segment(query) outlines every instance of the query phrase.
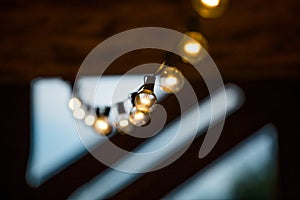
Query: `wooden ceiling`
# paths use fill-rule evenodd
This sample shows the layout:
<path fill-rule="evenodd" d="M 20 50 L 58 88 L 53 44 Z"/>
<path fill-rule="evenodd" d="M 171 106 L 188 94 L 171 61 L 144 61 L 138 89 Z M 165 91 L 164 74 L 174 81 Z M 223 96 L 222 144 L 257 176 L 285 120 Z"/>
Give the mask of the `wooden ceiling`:
<path fill-rule="evenodd" d="M 0 53 L 1 57 L 0 64 L 0 83 L 28 83 L 31 79 L 42 76 L 60 76 L 67 79 L 74 79 L 82 61 L 89 52 L 103 40 L 122 31 L 134 28 L 148 26 L 156 26 L 170 28 L 183 32 L 187 31 L 188 19 L 195 14 L 190 0 L 161 0 L 143 1 L 139 0 L 113 1 L 104 0 L 100 1 L 66 1 L 62 3 L 58 1 L 16 1 L 6 0 L 1 2 L 0 22 L 2 26 L 0 34 L 1 44 Z M 300 42 L 298 38 L 300 34 L 300 2 L 296 0 L 253 0 L 249 1 L 231 0 L 229 6 L 224 15 L 216 19 L 200 19 L 201 31 L 208 41 L 210 48 L 210 53 L 224 77 L 232 79 L 300 78 L 300 58 L 299 54 Z M 128 65 L 134 65 L 150 59 L 145 56 L 141 56 L 137 60 L 128 58 L 123 60 Z M 114 68 L 111 73 L 120 73 L 119 68 Z"/>

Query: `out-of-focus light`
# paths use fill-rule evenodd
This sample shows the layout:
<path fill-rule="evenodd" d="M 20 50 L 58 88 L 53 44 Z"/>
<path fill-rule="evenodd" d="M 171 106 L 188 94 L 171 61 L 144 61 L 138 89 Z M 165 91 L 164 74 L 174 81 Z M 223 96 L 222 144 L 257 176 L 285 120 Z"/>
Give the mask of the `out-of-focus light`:
<path fill-rule="evenodd" d="M 133 131 L 134 129 L 134 125 L 129 121 L 129 117 L 128 115 L 124 113 L 124 114 L 119 115 L 117 121 L 116 126 L 121 133 L 123 132 L 124 133 L 129 133 Z"/>
<path fill-rule="evenodd" d="M 127 127 L 129 125 L 129 121 L 127 119 L 123 119 L 119 121 L 119 126 L 123 128 Z"/>
<path fill-rule="evenodd" d="M 140 110 L 135 107 L 133 107 L 130 113 L 129 121 L 134 125 L 137 126 L 142 127 L 148 125 L 151 121 L 150 115 L 147 113 Z"/>
<path fill-rule="evenodd" d="M 202 3 L 209 7 L 215 7 L 219 5 L 220 1 L 221 0 L 201 0 Z"/>
<path fill-rule="evenodd" d="M 114 118 L 115 125 L 117 129 L 121 134 L 125 133 L 129 133 L 133 131 L 134 130 L 134 126 L 129 121 L 129 115 L 126 111 L 125 107 L 124 102 L 119 102 L 113 107 L 114 113 L 113 111 L 115 117 Z"/>
<path fill-rule="evenodd" d="M 86 116 L 84 120 L 84 121 L 87 126 L 93 126 L 94 122 L 95 124 L 96 118 L 94 115 L 90 114 Z"/>
<path fill-rule="evenodd" d="M 199 53 L 201 49 L 201 45 L 195 42 L 189 42 L 185 44 L 184 47 L 184 51 L 188 54 L 195 54 Z"/>
<path fill-rule="evenodd" d="M 71 110 L 75 110 L 80 108 L 82 104 L 80 100 L 78 98 L 74 97 L 69 100 L 68 105 Z"/>
<path fill-rule="evenodd" d="M 160 88 L 166 92 L 171 93 L 175 93 L 180 91 L 184 85 L 184 77 L 180 71 L 177 68 L 173 67 L 165 67 L 160 74 L 160 78 L 159 80 L 160 84 Z"/>
<path fill-rule="evenodd" d="M 214 18 L 218 17 L 222 15 L 226 9 L 228 5 L 228 0 L 192 0 L 193 6 L 200 16 L 204 18 Z"/>
<path fill-rule="evenodd" d="M 135 98 L 135 105 L 137 109 L 142 111 L 145 112 L 149 112 L 153 110 L 155 106 L 155 104 L 157 100 L 156 96 L 153 91 L 146 89 L 144 89 L 140 92 L 139 92 Z"/>
<path fill-rule="evenodd" d="M 101 116 L 97 118 L 94 124 L 94 127 L 97 132 L 103 135 L 108 135 L 112 130 L 112 126 L 110 124 L 107 116 Z"/>
<path fill-rule="evenodd" d="M 189 37 L 185 37 L 179 42 L 178 47 L 180 49 L 177 49 L 181 52 L 182 56 L 184 62 L 198 62 L 202 60 L 206 55 L 207 54 L 204 50 L 208 50 L 208 43 L 204 36 L 201 33 L 197 32 L 186 32 L 188 33 L 184 33 Z"/>
<path fill-rule="evenodd" d="M 83 119 L 85 117 L 85 113 L 84 109 L 80 108 L 76 109 L 73 111 L 73 114 L 74 118 L 79 119 Z"/>

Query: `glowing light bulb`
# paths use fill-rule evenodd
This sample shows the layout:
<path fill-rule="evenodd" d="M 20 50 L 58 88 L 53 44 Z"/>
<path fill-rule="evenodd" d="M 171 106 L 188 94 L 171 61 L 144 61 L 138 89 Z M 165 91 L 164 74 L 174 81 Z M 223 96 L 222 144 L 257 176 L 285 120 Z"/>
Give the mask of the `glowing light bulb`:
<path fill-rule="evenodd" d="M 131 133 L 134 129 L 134 125 L 129 121 L 128 116 L 127 114 L 124 114 L 120 115 L 116 124 L 116 125 L 118 129 L 121 133 L 121 134 L 124 133 Z"/>
<path fill-rule="evenodd" d="M 199 53 L 201 49 L 201 45 L 199 43 L 193 42 L 189 42 L 185 44 L 184 47 L 184 51 L 188 54 L 197 54 Z"/>
<path fill-rule="evenodd" d="M 150 112 L 155 108 L 155 104 L 157 100 L 157 99 L 153 91 L 146 89 L 144 89 L 136 95 L 135 100 L 135 104 L 137 109 L 142 111 L 145 112 Z"/>
<path fill-rule="evenodd" d="M 146 105 L 150 105 L 151 103 L 151 101 L 149 97 L 147 96 L 145 97 L 144 97 L 140 99 L 141 103 L 142 104 Z"/>
<path fill-rule="evenodd" d="M 174 76 L 170 75 L 167 79 L 166 77 L 166 84 L 172 86 L 177 84 L 178 83 L 178 79 Z"/>
<path fill-rule="evenodd" d="M 180 91 L 183 88 L 184 84 L 184 77 L 180 71 L 177 68 L 173 67 L 165 67 L 162 71 L 160 75 L 159 81 L 160 83 L 160 88 L 166 92 L 171 93 L 176 93 Z"/>
<path fill-rule="evenodd" d="M 95 123 L 96 119 L 96 117 L 94 115 L 90 114 L 86 116 L 84 121 L 87 126 L 91 126 Z"/>
<path fill-rule="evenodd" d="M 80 100 L 78 98 L 74 97 L 69 100 L 68 105 L 71 110 L 75 110 L 80 108 L 82 104 Z"/>
<path fill-rule="evenodd" d="M 75 110 L 73 110 L 73 114 L 74 118 L 82 120 L 80 119 L 83 119 L 85 117 L 85 113 L 84 109 L 80 108 L 79 108 Z"/>
<path fill-rule="evenodd" d="M 118 124 L 119 124 L 120 127 L 124 128 L 128 126 L 129 125 L 129 121 L 127 119 L 124 119 L 120 120 Z"/>
<path fill-rule="evenodd" d="M 220 4 L 220 0 L 201 0 L 201 2 L 205 5 L 209 7 L 215 7 L 219 5 Z"/>
<path fill-rule="evenodd" d="M 98 117 L 94 123 L 94 125 L 93 125 L 95 130 L 99 133 L 103 135 L 107 135 L 111 133 L 112 129 L 112 126 L 110 124 L 107 116 L 102 116 Z"/>
<path fill-rule="evenodd" d="M 192 3 L 194 8 L 198 13 L 201 17 L 208 18 L 214 18 L 218 17 L 222 15 L 226 9 L 228 5 L 228 0 L 192 0 Z"/>
<path fill-rule="evenodd" d="M 201 33 L 197 32 L 188 32 L 185 34 L 189 37 L 184 37 L 180 42 L 178 47 L 180 52 L 181 52 L 182 56 L 184 62 L 197 62 L 202 60 L 202 59 L 208 54 L 204 51 L 208 49 L 208 43 Z"/>
<path fill-rule="evenodd" d="M 142 127 L 148 125 L 151 121 L 151 119 L 149 113 L 147 113 L 137 109 L 136 107 L 133 107 L 130 113 L 129 121 L 134 125 L 137 126 Z"/>

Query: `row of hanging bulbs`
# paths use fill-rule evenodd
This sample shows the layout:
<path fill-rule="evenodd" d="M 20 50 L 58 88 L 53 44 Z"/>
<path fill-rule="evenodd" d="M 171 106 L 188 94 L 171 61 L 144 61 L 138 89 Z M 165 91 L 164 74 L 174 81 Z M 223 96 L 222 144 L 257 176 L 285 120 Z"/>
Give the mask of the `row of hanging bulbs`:
<path fill-rule="evenodd" d="M 119 102 L 110 107 L 92 109 L 91 106 L 85 105 L 79 97 L 75 95 L 69 101 L 69 107 L 73 112 L 74 119 L 83 120 L 86 125 L 93 127 L 96 132 L 102 135 L 107 135 L 111 133 L 114 126 L 119 132 L 127 133 L 132 132 L 137 127 L 143 127 L 148 125 L 151 121 L 150 113 L 156 108 L 157 98 L 154 92 L 154 87 L 157 75 L 159 78 L 160 89 L 168 93 L 178 93 L 183 88 L 185 79 L 181 71 L 178 68 L 167 66 L 164 61 L 159 68 L 154 74 L 144 76 L 144 83 L 136 92 L 130 93 L 127 100 L 130 100 L 131 108 L 128 114 L 125 108 L 125 102 Z M 197 31 L 194 31 L 195 27 L 199 27 L 199 23 L 193 23 L 192 31 L 185 34 L 190 37 L 183 38 L 178 44 L 178 49 L 182 55 L 182 61 L 186 62 L 190 61 L 197 62 L 204 58 L 205 54 L 202 49 L 208 50 L 208 42 L 202 34 Z M 229 0 L 192 0 L 193 6 L 199 15 L 205 18 L 215 18 L 222 14 L 227 6 Z M 112 107 L 117 114 L 113 123 L 110 122 L 109 115 Z"/>
<path fill-rule="evenodd" d="M 119 102 L 112 106 L 118 114 L 113 124 L 110 122 L 109 117 L 111 107 L 106 107 L 101 112 L 100 108 L 96 108 L 94 114 L 90 106 L 85 105 L 81 99 L 77 96 L 72 97 L 69 101 L 69 107 L 73 112 L 73 117 L 79 120 L 83 120 L 86 125 L 94 127 L 95 131 L 103 135 L 107 135 L 113 131 L 113 125 L 120 131 L 127 133 L 133 131 L 136 127 L 140 127 L 147 126 L 151 121 L 150 113 L 154 110 L 156 106 L 157 98 L 154 92 L 154 88 L 156 79 L 156 75 L 159 71 L 159 80 L 160 88 L 164 91 L 168 93 L 176 93 L 180 91 L 184 85 L 184 77 L 179 69 L 173 67 L 165 66 L 163 63 L 155 74 L 151 75 L 146 75 L 144 78 L 144 83 L 137 91 L 130 94 L 128 98 L 130 100 L 132 107 L 130 110 L 129 115 L 126 111 L 125 106 L 124 107 L 125 102 Z"/>

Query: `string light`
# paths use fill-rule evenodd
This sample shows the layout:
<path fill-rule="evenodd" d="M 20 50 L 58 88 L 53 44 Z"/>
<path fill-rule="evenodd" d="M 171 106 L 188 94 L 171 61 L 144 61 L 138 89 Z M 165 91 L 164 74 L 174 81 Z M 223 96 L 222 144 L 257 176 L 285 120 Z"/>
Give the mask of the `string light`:
<path fill-rule="evenodd" d="M 184 87 L 185 78 L 179 68 L 166 66 L 164 61 L 156 72 L 150 76 L 148 75 L 144 77 L 144 83 L 137 91 L 130 94 L 130 98 L 132 106 L 129 113 L 127 113 L 124 106 L 124 102 L 117 103 L 117 116 L 115 116 L 115 126 L 121 133 L 123 132 L 127 133 L 134 130 L 135 126 L 140 127 L 146 126 L 151 123 L 150 111 L 151 113 L 156 106 L 157 98 L 154 92 L 154 86 L 156 78 L 155 76 L 159 74 L 160 89 L 168 93 L 177 93 Z M 96 108 L 96 116 L 92 111 L 90 106 L 84 104 L 78 97 L 74 96 L 69 100 L 68 105 L 73 112 L 74 118 L 82 120 L 84 119 L 84 123 L 88 126 L 93 126 L 96 132 L 102 135 L 108 135 L 114 130 L 109 120 L 109 115 L 110 107 L 106 107 L 104 112 L 100 114 L 100 109 Z M 189 37 L 184 37 L 179 43 L 177 47 L 181 56 L 183 61 L 192 63 L 201 61 L 206 54 L 205 50 L 208 51 L 208 42 L 202 34 L 198 32 L 199 24 L 198 18 L 193 17 L 195 21 L 191 20 L 191 27 L 188 29 L 192 31 L 185 34 Z M 224 11 L 228 4 L 228 0 L 192 0 L 194 9 L 198 12 L 199 15 L 205 18 L 212 18 L 220 16 Z M 74 93 L 78 92 L 75 87 Z"/>
<path fill-rule="evenodd" d="M 68 103 L 68 105 L 71 110 L 75 110 L 79 108 L 80 108 L 82 103 L 81 102 L 77 97 L 74 97 L 70 99 Z"/>
<path fill-rule="evenodd" d="M 96 120 L 93 126 L 96 131 L 97 132 L 103 135 L 107 135 L 111 133 L 112 129 L 112 126 L 110 124 L 107 116 L 99 116 Z"/>
<path fill-rule="evenodd" d="M 128 133 L 133 131 L 134 129 L 134 127 L 132 123 L 131 124 L 129 120 L 129 116 L 126 112 L 125 110 L 124 103 L 122 102 L 120 102 L 116 104 L 117 109 L 117 113 L 116 126 L 118 129 L 118 130 L 123 132 L 124 133 Z"/>
<path fill-rule="evenodd" d="M 96 131 L 97 132 L 102 135 L 107 135 L 111 133 L 112 131 L 112 126 L 109 121 L 108 117 L 110 112 L 110 107 L 106 107 L 104 112 L 101 115 L 99 107 L 96 109 L 96 113 L 97 117 L 95 122 L 94 122 L 93 126 Z"/>
<path fill-rule="evenodd" d="M 165 67 L 160 74 L 159 83 L 160 81 L 160 88 L 164 91 L 168 93 L 176 93 L 180 91 L 184 85 L 184 77 L 180 71 L 175 67 Z"/>
<path fill-rule="evenodd" d="M 201 45 L 195 42 L 187 42 L 184 46 L 184 51 L 188 54 L 194 55 L 199 53 L 202 47 L 201 46 Z"/>
<path fill-rule="evenodd" d="M 148 125 L 151 121 L 151 119 L 149 113 L 144 112 L 140 110 L 135 107 L 133 107 L 130 112 L 130 116 L 129 119 L 132 124 L 136 126 L 141 127 Z"/>
<path fill-rule="evenodd" d="M 155 77 L 153 76 L 146 76 L 145 79 L 145 83 L 142 89 L 139 91 L 138 92 L 135 97 L 135 101 L 134 103 L 137 109 L 144 112 L 148 113 L 152 111 L 155 107 L 155 102 L 156 104 L 157 99 L 156 95 L 154 93 L 154 89 Z"/>
<path fill-rule="evenodd" d="M 85 115 L 85 110 L 83 108 L 79 108 L 75 110 L 74 109 L 73 114 L 74 118 L 79 119 L 79 120 L 84 119 Z"/>
<path fill-rule="evenodd" d="M 206 53 L 203 49 L 208 50 L 208 43 L 204 36 L 201 33 L 193 31 L 194 32 L 187 32 L 186 35 L 190 37 L 184 37 L 180 42 L 178 46 L 180 53 L 181 51 L 182 57 L 184 62 L 198 62 L 202 60 L 205 57 Z"/>
<path fill-rule="evenodd" d="M 96 117 L 92 114 L 90 114 L 86 116 L 84 120 L 85 124 L 88 126 L 93 126 L 96 120 Z"/>
<path fill-rule="evenodd" d="M 226 9 L 228 5 L 228 0 L 192 0 L 192 3 L 194 8 L 198 13 L 201 17 L 206 18 L 214 18 L 218 17 L 222 15 Z"/>
<path fill-rule="evenodd" d="M 205 5 L 209 7 L 215 7 L 219 5 L 220 1 L 221 0 L 201 0 L 201 2 Z"/>

